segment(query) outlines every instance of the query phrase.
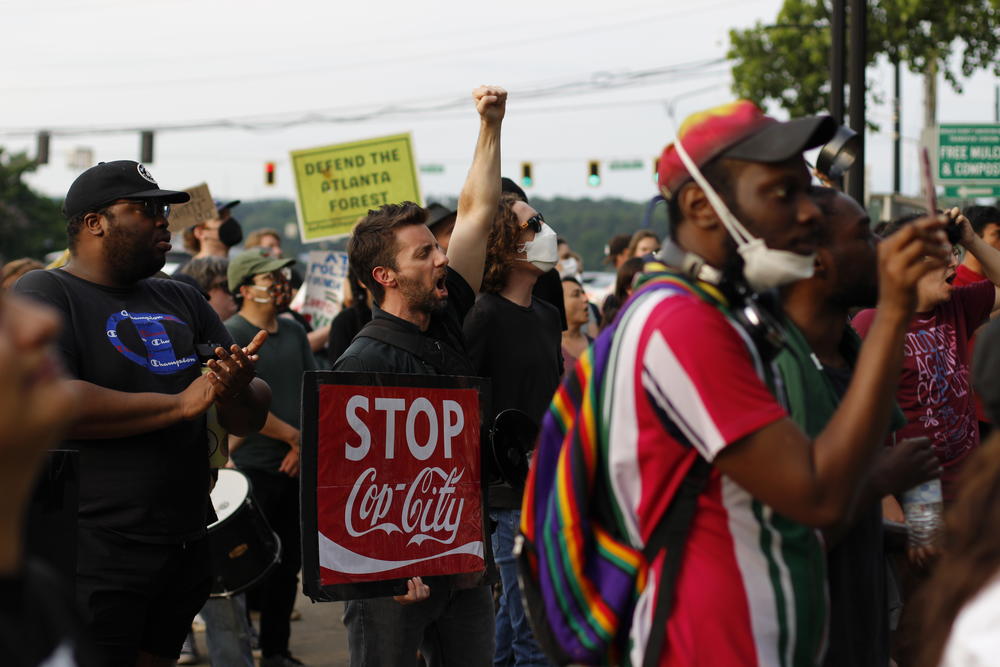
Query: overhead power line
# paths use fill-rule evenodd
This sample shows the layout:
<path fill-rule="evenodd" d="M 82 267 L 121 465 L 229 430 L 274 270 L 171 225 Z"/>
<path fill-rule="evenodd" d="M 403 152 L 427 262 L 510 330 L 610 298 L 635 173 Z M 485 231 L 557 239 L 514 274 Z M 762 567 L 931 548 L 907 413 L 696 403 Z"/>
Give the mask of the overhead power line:
<path fill-rule="evenodd" d="M 121 134 L 147 131 L 163 132 L 219 129 L 235 129 L 253 131 L 270 131 L 310 124 L 336 124 L 365 122 L 389 117 L 431 114 L 463 107 L 469 104 L 466 94 L 430 100 L 426 99 L 385 105 L 348 107 L 323 111 L 289 112 L 264 116 L 125 126 L 75 126 L 35 128 L 0 128 L 0 137 L 29 137 L 44 129 L 54 137 Z M 588 78 L 554 82 L 543 82 L 516 87 L 517 101 L 539 100 L 558 95 L 562 98 L 621 90 L 671 81 L 722 74 L 728 71 L 725 58 L 710 58 L 643 70 L 591 73 Z"/>

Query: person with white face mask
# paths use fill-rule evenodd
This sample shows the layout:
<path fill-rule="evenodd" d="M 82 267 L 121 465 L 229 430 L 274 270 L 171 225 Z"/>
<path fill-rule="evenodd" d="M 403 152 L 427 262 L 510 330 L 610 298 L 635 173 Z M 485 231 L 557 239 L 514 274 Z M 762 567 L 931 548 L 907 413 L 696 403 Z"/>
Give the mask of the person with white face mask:
<path fill-rule="evenodd" d="M 317 368 L 304 327 L 291 319 L 277 316 L 290 299 L 289 268 L 296 260 L 273 255 L 268 248 L 254 247 L 234 257 L 228 267 L 227 276 L 230 289 L 236 296 L 241 310 L 224 323 L 237 344 L 245 345 L 249 332 L 262 329 L 268 332 L 268 362 L 257 366 L 258 377 L 270 379 L 274 395 L 264 426 L 259 432 L 238 440 L 230 438 L 231 457 L 237 468 L 249 477 L 255 500 L 282 542 L 281 562 L 256 588 L 261 611 L 259 637 L 262 656 L 260 664 L 265 667 L 282 667 L 299 664 L 289 653 L 290 618 L 296 594 L 301 558 L 299 530 L 299 475 L 301 382 L 303 373 Z"/>
<path fill-rule="evenodd" d="M 827 605 L 823 545 L 815 529 L 832 524 L 847 514 L 870 460 L 887 432 L 894 383 L 899 374 L 903 331 L 914 306 L 916 278 L 944 261 L 942 223 L 924 219 L 904 238 L 880 249 L 881 315 L 878 333 L 861 348 L 856 372 L 839 408 L 822 431 L 812 440 L 789 417 L 773 379 L 772 358 L 783 345 L 783 332 L 756 293 L 812 275 L 820 214 L 802 152 L 830 140 L 837 126 L 828 116 L 781 122 L 766 116 L 752 102 L 740 101 L 690 116 L 659 160 L 659 183 L 670 210 L 671 232 L 661 251 L 659 271 L 639 276 L 628 306 L 594 343 L 602 379 L 598 398 L 600 449 L 609 481 L 608 501 L 632 545 L 640 549 L 662 521 L 683 482 L 699 490 L 681 549 L 649 558 L 653 566 L 631 622 L 630 664 L 642 664 L 648 647 L 658 665 L 816 665 L 823 657 Z M 660 603 L 659 593 L 672 587 L 672 606 Z M 680 558 L 674 578 L 664 564 Z"/>
<path fill-rule="evenodd" d="M 539 424 L 562 375 L 561 322 L 557 308 L 531 294 L 538 278 L 555 267 L 558 257 L 556 233 L 531 206 L 504 194 L 494 218 L 488 244 L 482 292 L 465 320 L 464 335 L 476 375 L 492 379 L 491 421 L 504 410 L 514 409 L 524 413 L 535 425 Z M 491 518 L 498 524 L 492 536 L 494 555 L 501 575 L 503 590 L 496 619 L 496 651 L 493 664 L 518 665 L 547 665 L 547 660 L 535 642 L 522 607 L 512 549 L 519 524 L 523 481 L 502 479 L 494 470 L 487 497 Z"/>

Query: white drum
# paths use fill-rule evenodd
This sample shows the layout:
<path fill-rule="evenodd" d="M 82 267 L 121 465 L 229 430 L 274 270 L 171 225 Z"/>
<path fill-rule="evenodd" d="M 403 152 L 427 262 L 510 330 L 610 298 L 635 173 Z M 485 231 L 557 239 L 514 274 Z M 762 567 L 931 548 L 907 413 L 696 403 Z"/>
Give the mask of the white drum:
<path fill-rule="evenodd" d="M 220 469 L 217 483 L 211 493 L 211 499 L 218 519 L 207 528 L 212 564 L 212 597 L 227 597 L 238 594 L 250 588 L 266 576 L 280 560 L 281 548 L 280 540 L 270 527 L 263 514 L 253 501 L 249 479 L 241 472 L 231 469 Z"/>

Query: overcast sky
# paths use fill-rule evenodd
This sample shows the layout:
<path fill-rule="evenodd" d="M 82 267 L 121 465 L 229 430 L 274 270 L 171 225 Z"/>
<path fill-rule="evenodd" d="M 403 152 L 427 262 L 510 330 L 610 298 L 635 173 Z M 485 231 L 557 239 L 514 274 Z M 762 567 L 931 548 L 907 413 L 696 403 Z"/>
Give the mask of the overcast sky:
<path fill-rule="evenodd" d="M 665 118 L 665 101 L 675 99 L 678 116 L 731 100 L 729 64 L 709 64 L 727 53 L 729 29 L 774 20 L 781 0 L 626 0 L 622 2 L 519 0 L 501 2 L 369 0 L 365 2 L 186 0 L 137 2 L 133 0 L 0 0 L 0 92 L 0 147 L 34 154 L 34 136 L 17 136 L 11 131 L 52 129 L 51 159 L 30 181 L 47 195 L 62 196 L 79 170 L 68 167 L 68 157 L 76 148 L 92 148 L 95 160 L 139 159 L 139 133 L 87 134 L 83 130 L 172 126 L 234 121 L 257 129 L 222 128 L 157 131 L 152 172 L 163 187 L 184 188 L 206 180 L 216 196 L 246 199 L 294 195 L 288 151 L 411 131 L 418 163 L 443 165 L 443 174 L 420 174 L 424 196 L 457 195 L 470 160 L 478 124 L 468 93 L 479 83 L 503 84 L 510 92 L 503 139 L 503 173 L 517 178 L 521 161 L 532 161 L 536 183 L 528 194 L 646 199 L 654 193 L 651 162 L 672 136 Z M 869 135 L 868 156 L 872 189 L 883 192 L 891 187 L 890 67 L 871 67 L 868 81 L 885 93 L 886 104 L 869 111 L 883 132 Z M 964 96 L 940 82 L 939 120 L 993 122 L 994 76 L 981 73 L 966 82 Z M 904 189 L 914 193 L 920 188 L 915 151 L 922 123 L 920 78 L 907 74 L 904 83 Z M 604 183 L 597 189 L 586 185 L 587 161 L 603 160 Z M 609 171 L 610 160 L 643 160 L 643 170 Z M 277 185 L 264 186 L 264 162 L 277 163 Z M 312 116 L 327 121 L 280 126 Z M 378 112 L 378 118 L 362 122 L 344 120 Z M 82 132 L 69 137 L 59 133 L 69 127 Z"/>

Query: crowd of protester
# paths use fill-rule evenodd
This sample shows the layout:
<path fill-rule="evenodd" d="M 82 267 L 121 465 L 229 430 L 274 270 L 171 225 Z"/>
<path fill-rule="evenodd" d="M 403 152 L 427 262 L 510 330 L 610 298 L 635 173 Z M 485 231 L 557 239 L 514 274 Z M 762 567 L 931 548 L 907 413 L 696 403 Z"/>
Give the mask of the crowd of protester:
<path fill-rule="evenodd" d="M 657 557 L 627 628 L 631 665 L 971 665 L 997 662 L 1000 618 L 1000 443 L 989 427 L 1000 415 L 1000 329 L 988 323 L 1000 307 L 1000 210 L 986 205 L 900 218 L 874 230 L 865 210 L 841 191 L 817 184 L 801 154 L 830 140 L 837 127 L 828 116 L 778 122 L 745 101 L 691 117 L 660 157 L 658 176 L 670 220 L 662 229 L 624 230 L 607 241 L 605 261 L 616 280 L 607 294 L 588 296 L 581 258 L 562 237 L 572 220 L 547 221 L 518 186 L 500 175 L 500 145 L 507 93 L 486 85 L 472 93 L 481 128 L 456 211 L 406 202 L 382 206 L 358 221 L 348 245 L 349 268 L 339 315 L 319 330 L 288 305 L 302 278 L 275 229 L 258 229 L 244 238 L 231 202 L 216 202 L 218 215 L 182 232 L 190 258 L 170 277 L 161 272 L 169 245 L 168 205 L 188 200 L 187 193 L 162 189 L 142 165 L 125 160 L 94 165 L 76 179 L 65 196 L 68 251 L 57 268 L 26 257 L 5 263 L 0 278 L 0 638 L 11 665 L 167 665 L 192 654 L 191 623 L 197 613 L 205 622 L 210 664 L 277 666 L 302 665 L 291 651 L 292 619 L 302 563 L 299 498 L 302 375 L 314 369 L 486 377 L 493 391 L 488 424 L 513 409 L 541 428 L 558 387 L 577 373 L 595 344 L 609 349 L 603 442 L 609 463 L 603 499 L 637 548 L 650 539 L 696 463 L 708 464 L 675 575 Z M 552 665 L 532 631 L 538 619 L 521 599 L 513 547 L 522 525 L 523 485 L 491 470 L 485 495 L 498 581 L 459 583 L 450 578 L 413 577 L 399 596 L 348 601 L 343 610 L 352 665 Z M 204 446 L 215 421 L 225 430 L 228 464 L 248 477 L 256 503 L 283 545 L 279 564 L 245 594 L 211 598 L 206 526 L 216 520 L 208 498 L 219 472 L 210 468 Z M 72 572 L 58 574 L 24 544 L 24 521 L 47 449 L 78 450 L 81 462 Z M 929 540 L 915 540 L 906 492 L 940 479 L 943 519 Z M 657 614 L 659 589 L 671 590 L 669 613 Z M 66 573 L 75 582 L 70 596 L 59 581 Z"/>

